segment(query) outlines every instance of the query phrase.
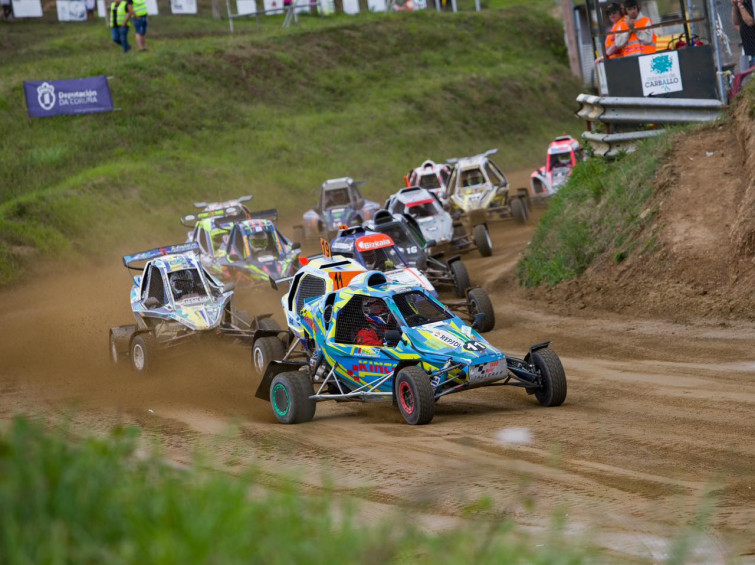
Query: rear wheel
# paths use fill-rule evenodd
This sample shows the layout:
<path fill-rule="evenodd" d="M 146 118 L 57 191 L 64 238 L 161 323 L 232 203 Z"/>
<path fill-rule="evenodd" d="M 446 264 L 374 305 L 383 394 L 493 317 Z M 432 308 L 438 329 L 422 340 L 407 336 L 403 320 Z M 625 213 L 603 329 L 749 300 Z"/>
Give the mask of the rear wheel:
<path fill-rule="evenodd" d="M 406 422 L 411 425 L 422 425 L 427 424 L 433 419 L 435 406 L 434 394 L 427 373 L 417 366 L 409 366 L 400 370 L 396 378 L 395 393 L 399 409 Z"/>
<path fill-rule="evenodd" d="M 251 351 L 252 366 L 255 372 L 259 375 L 263 375 L 269 364 L 275 360 L 281 360 L 285 355 L 285 348 L 281 341 L 276 337 L 262 337 L 255 341 Z"/>
<path fill-rule="evenodd" d="M 306 239 L 305 232 L 303 226 L 295 226 L 293 229 L 293 241 L 299 243 L 303 245 Z"/>
<path fill-rule="evenodd" d="M 144 373 L 148 372 L 154 367 L 156 354 L 156 343 L 152 335 L 147 333 L 140 334 L 133 338 L 130 349 L 132 369 L 140 373 Z"/>
<path fill-rule="evenodd" d="M 480 253 L 484 257 L 488 257 L 492 255 L 492 243 L 487 226 L 484 224 L 477 224 L 474 228 L 473 236 L 475 244 Z"/>
<path fill-rule="evenodd" d="M 449 267 L 453 278 L 456 297 L 464 297 L 466 290 L 470 285 L 470 281 L 467 269 L 463 262 L 460 260 L 450 262 Z"/>
<path fill-rule="evenodd" d="M 510 205 L 512 216 L 517 223 L 521 224 L 525 224 L 527 220 L 527 216 L 522 199 L 517 197 L 512 199 Z"/>
<path fill-rule="evenodd" d="M 526 209 L 528 218 L 529 218 L 532 207 L 532 198 L 528 189 L 526 188 L 518 188 L 517 193 L 521 199 L 522 199 Z"/>
<path fill-rule="evenodd" d="M 112 364 L 116 366 L 120 364 L 122 360 L 122 358 L 118 351 L 117 343 L 114 335 L 111 330 L 109 333 L 109 343 L 110 359 Z"/>
<path fill-rule="evenodd" d="M 286 372 L 278 375 L 273 379 L 270 390 L 270 400 L 275 417 L 280 423 L 289 424 L 296 424 L 311 421 L 314 416 L 316 408 L 316 402 L 309 397 L 314 395 L 314 389 L 310 378 L 306 373 L 298 372 Z"/>
<path fill-rule="evenodd" d="M 470 290 L 468 294 L 468 299 L 469 303 L 468 310 L 473 319 L 476 314 L 481 313 L 485 314 L 485 319 L 481 325 L 475 329 L 481 333 L 485 333 L 493 329 L 495 325 L 495 314 L 493 306 L 488 294 L 483 288 L 477 287 Z"/>
<path fill-rule="evenodd" d="M 540 404 L 544 406 L 559 406 L 564 402 L 567 392 L 567 383 L 564 369 L 556 352 L 548 348 L 538 350 L 533 353 L 532 359 L 541 377 L 541 388 L 534 393 Z"/>

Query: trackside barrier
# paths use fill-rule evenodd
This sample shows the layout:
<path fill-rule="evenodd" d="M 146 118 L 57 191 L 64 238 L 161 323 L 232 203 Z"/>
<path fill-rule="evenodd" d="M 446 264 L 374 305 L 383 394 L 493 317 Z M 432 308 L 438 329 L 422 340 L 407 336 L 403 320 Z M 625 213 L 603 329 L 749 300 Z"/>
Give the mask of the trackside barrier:
<path fill-rule="evenodd" d="M 589 130 L 581 135 L 590 142 L 597 155 L 612 156 L 620 152 L 632 152 L 639 141 L 664 133 L 663 129 L 645 129 L 649 124 L 679 124 L 716 121 L 726 105 L 717 100 L 702 99 L 635 97 L 603 97 L 581 94 L 577 97 L 580 107 L 575 115 L 587 121 Z M 594 132 L 596 123 L 606 124 L 607 133 Z"/>
<path fill-rule="evenodd" d="M 285 13 L 284 21 L 281 27 L 285 28 L 289 27 L 294 22 L 298 23 L 298 13 L 302 11 L 310 11 L 314 9 L 319 15 L 323 16 L 323 8 L 321 0 L 293 0 L 290 5 L 283 7 L 265 10 L 254 10 L 256 11 L 240 14 L 233 14 L 231 8 L 231 0 L 226 0 L 227 13 L 230 27 L 230 32 L 234 34 L 234 29 L 233 20 L 237 18 L 255 17 L 257 23 L 257 27 L 261 27 L 259 17 L 268 14 L 278 14 Z"/>

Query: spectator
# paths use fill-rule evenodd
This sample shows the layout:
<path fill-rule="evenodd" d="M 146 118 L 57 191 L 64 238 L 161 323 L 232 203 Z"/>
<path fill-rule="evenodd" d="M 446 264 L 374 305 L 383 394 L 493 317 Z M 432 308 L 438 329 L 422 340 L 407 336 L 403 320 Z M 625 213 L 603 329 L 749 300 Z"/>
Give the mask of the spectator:
<path fill-rule="evenodd" d="M 732 19 L 734 26 L 738 29 L 742 44 L 742 48 L 747 59 L 749 67 L 755 66 L 755 15 L 753 9 L 753 0 L 732 0 Z M 746 70 L 740 68 L 740 72 Z"/>
<path fill-rule="evenodd" d="M 146 37 L 148 21 L 148 13 L 146 0 L 127 0 L 127 2 L 129 13 L 134 24 L 137 45 L 140 52 L 146 51 Z"/>
<path fill-rule="evenodd" d="M 8 20 L 13 19 L 13 13 L 12 9 L 11 0 L 2 0 L 3 17 Z"/>
<path fill-rule="evenodd" d="M 644 30 L 642 29 L 653 25 L 651 18 L 641 15 L 639 0 L 626 0 L 624 4 L 626 15 L 619 22 L 617 31 L 623 32 L 616 35 L 615 44 L 622 52 L 622 57 L 652 54 L 656 52 L 656 36 L 652 29 Z"/>
<path fill-rule="evenodd" d="M 130 18 L 126 6 L 126 0 L 115 0 L 111 3 L 109 12 L 108 23 L 111 29 L 111 37 L 114 42 L 122 46 L 124 53 L 127 53 L 131 48 L 128 42 L 128 32 L 130 24 Z"/>
<path fill-rule="evenodd" d="M 623 14 L 620 3 L 614 2 L 607 7 L 606 12 L 607 15 L 612 24 L 605 41 L 605 57 L 601 56 L 596 61 L 596 63 L 600 63 L 606 58 L 618 58 L 622 56 L 622 49 L 615 45 L 616 33 L 619 29 L 619 24 L 623 16 Z"/>

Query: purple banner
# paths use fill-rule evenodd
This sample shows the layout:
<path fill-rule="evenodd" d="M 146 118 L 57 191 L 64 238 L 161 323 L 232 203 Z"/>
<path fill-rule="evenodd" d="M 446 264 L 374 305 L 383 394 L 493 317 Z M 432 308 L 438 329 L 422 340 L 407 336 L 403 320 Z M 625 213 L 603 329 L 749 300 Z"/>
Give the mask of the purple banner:
<path fill-rule="evenodd" d="M 113 107 L 107 76 L 98 76 L 84 79 L 24 82 L 24 89 L 28 113 L 30 117 L 36 118 L 63 115 L 94 113 L 112 111 Z"/>

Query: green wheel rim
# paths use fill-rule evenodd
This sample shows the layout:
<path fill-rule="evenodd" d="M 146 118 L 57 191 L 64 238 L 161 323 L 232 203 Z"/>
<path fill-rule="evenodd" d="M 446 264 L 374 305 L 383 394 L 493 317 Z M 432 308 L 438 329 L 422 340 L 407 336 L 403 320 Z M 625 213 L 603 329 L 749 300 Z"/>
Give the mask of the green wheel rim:
<path fill-rule="evenodd" d="M 290 407 L 290 399 L 286 387 L 279 383 L 274 386 L 272 393 L 273 407 L 276 414 L 282 417 L 286 416 Z M 280 404 L 285 404 L 284 409 L 280 409 Z"/>

